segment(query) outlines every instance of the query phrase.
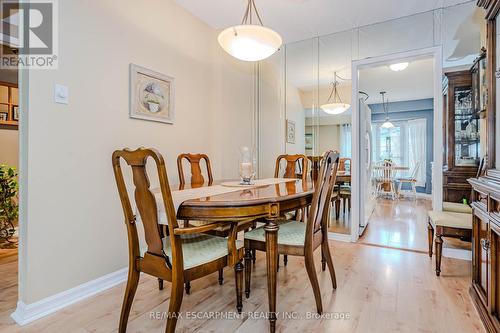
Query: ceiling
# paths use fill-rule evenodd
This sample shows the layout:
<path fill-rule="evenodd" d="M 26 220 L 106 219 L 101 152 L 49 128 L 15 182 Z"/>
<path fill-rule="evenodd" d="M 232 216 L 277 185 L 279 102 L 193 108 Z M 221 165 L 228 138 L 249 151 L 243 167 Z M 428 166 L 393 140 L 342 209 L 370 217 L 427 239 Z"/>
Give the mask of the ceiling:
<path fill-rule="evenodd" d="M 429 98 L 433 98 L 434 93 L 433 88 L 433 58 L 423 59 L 410 62 L 409 66 L 405 70 L 398 72 L 394 72 L 387 65 L 376 67 L 363 69 L 359 71 L 359 89 L 367 93 L 369 97 L 367 104 L 381 103 L 380 91 L 387 91 L 386 96 L 390 102 L 416 100 Z"/>
<path fill-rule="evenodd" d="M 285 43 L 296 41 L 384 21 L 466 2 L 466 0 L 379 0 L 373 1 L 359 0 L 254 0 L 265 25 L 275 30 L 282 35 Z M 216 29 L 220 29 L 240 23 L 248 0 L 174 0 L 180 5 Z"/>

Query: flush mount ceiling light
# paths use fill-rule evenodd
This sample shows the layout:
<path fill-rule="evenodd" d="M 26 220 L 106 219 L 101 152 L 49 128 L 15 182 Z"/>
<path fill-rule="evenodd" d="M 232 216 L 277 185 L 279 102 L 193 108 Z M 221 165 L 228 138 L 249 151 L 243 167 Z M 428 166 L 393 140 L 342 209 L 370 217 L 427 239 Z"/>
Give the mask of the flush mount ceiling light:
<path fill-rule="evenodd" d="M 320 108 L 325 112 L 332 115 L 336 115 L 341 114 L 347 110 L 351 104 L 343 103 L 337 90 L 338 83 L 337 78 L 341 78 L 334 71 L 334 76 L 332 84 L 332 90 L 326 104 L 321 105 Z M 333 101 L 332 99 L 333 96 Z"/>
<path fill-rule="evenodd" d="M 405 70 L 409 65 L 409 63 L 407 62 L 403 62 L 401 63 L 397 63 L 389 65 L 389 67 L 392 71 L 396 71 L 396 72 Z"/>
<path fill-rule="evenodd" d="M 383 128 L 394 128 L 394 127 L 393 123 L 389 121 L 388 110 L 388 105 L 389 103 L 388 98 L 385 102 L 385 96 L 386 92 L 385 91 L 381 91 L 383 92 L 380 92 L 382 99 L 382 105 L 386 116 L 385 121 L 381 126 Z"/>
<path fill-rule="evenodd" d="M 223 49 L 232 56 L 243 61 L 259 61 L 268 58 L 277 51 L 282 44 L 282 39 L 280 35 L 271 29 L 264 27 L 261 19 L 256 7 L 254 0 L 249 0 L 241 25 L 233 26 L 226 29 L 221 32 L 218 37 L 218 42 Z M 258 24 L 253 24 L 255 14 Z"/>

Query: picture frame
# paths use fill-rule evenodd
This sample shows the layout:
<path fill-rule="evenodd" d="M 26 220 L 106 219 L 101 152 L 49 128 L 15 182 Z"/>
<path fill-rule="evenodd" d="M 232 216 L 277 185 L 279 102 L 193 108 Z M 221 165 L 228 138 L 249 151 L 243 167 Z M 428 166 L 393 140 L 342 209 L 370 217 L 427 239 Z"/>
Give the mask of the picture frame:
<path fill-rule="evenodd" d="M 8 119 L 8 113 L 6 112 L 0 112 L 0 121 L 7 121 Z"/>
<path fill-rule="evenodd" d="M 295 133 L 296 135 L 295 128 L 295 122 L 287 119 L 286 122 L 286 142 L 288 143 L 295 144 L 296 140 Z"/>
<path fill-rule="evenodd" d="M 130 84 L 129 117 L 131 118 L 151 121 L 172 124 L 174 123 L 175 107 L 175 78 L 134 64 L 130 64 Z"/>
<path fill-rule="evenodd" d="M 305 149 L 307 149 L 312 150 L 313 148 L 314 140 L 313 133 L 305 133 Z"/>
<path fill-rule="evenodd" d="M 13 106 L 12 116 L 13 120 L 18 121 L 19 121 L 19 107 L 17 106 Z"/>

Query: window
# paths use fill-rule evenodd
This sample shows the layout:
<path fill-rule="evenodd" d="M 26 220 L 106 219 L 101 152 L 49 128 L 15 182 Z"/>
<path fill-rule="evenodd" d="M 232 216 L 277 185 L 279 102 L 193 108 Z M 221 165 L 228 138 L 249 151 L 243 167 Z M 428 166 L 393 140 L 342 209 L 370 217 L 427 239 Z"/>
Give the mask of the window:
<path fill-rule="evenodd" d="M 392 121 L 394 128 L 381 128 L 382 122 L 378 123 L 372 123 L 372 136 L 373 164 L 385 160 L 390 160 L 400 166 L 405 166 L 409 168 L 408 174 L 412 174 L 415 168 L 417 168 L 416 172 L 417 186 L 426 187 L 426 167 L 427 163 L 426 159 L 427 155 L 426 148 L 426 118 L 400 121 Z"/>

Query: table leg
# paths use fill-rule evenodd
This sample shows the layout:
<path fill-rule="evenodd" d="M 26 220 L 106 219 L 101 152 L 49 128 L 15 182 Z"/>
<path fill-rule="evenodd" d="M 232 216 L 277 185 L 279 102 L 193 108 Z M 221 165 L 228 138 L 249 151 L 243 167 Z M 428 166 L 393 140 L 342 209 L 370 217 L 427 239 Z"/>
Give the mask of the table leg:
<path fill-rule="evenodd" d="M 266 224 L 264 227 L 266 239 L 266 254 L 267 274 L 268 292 L 269 310 L 270 332 L 275 332 L 276 322 L 277 318 L 276 313 L 277 276 L 278 256 L 278 250 L 277 239 L 279 227 L 275 219 L 268 219 Z"/>

